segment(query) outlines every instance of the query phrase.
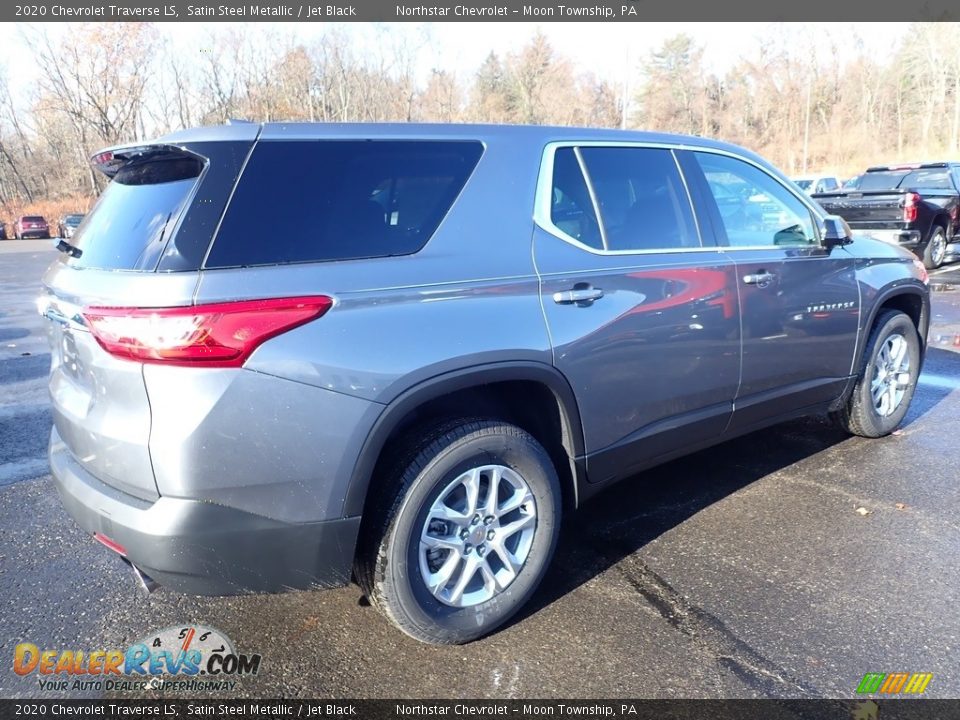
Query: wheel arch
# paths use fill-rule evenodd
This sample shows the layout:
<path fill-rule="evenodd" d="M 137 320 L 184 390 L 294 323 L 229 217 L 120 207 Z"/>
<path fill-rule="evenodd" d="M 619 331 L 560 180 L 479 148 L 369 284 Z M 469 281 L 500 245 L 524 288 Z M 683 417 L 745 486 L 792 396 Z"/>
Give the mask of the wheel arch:
<path fill-rule="evenodd" d="M 564 376 L 553 366 L 531 361 L 493 363 L 469 367 L 439 375 L 417 384 L 403 392 L 385 406 L 365 440 L 352 472 L 344 503 L 342 516 L 347 517 L 362 515 L 378 463 L 389 443 L 420 409 L 449 397 L 468 391 L 480 391 L 486 386 L 496 386 L 514 383 L 523 383 L 539 386 L 555 400 L 560 425 L 561 441 L 568 462 L 566 467 L 557 467 L 565 497 L 575 507 L 577 503 L 577 488 L 583 480 L 583 464 L 575 460 L 584 456 L 584 439 L 579 410 L 573 390 Z M 560 459 L 553 455 L 555 462 Z"/>
<path fill-rule="evenodd" d="M 914 284 L 906 284 L 888 288 L 881 292 L 873 304 L 866 322 L 863 327 L 856 357 L 860 362 L 866 347 L 866 340 L 880 313 L 884 310 L 898 310 L 908 315 L 916 326 L 922 350 L 926 349 L 930 310 L 928 296 L 924 289 Z"/>
<path fill-rule="evenodd" d="M 941 227 L 946 235 L 951 225 L 951 219 L 948 211 L 944 209 L 935 214 L 932 219 L 927 234 L 927 240 L 929 240 L 935 227 Z"/>

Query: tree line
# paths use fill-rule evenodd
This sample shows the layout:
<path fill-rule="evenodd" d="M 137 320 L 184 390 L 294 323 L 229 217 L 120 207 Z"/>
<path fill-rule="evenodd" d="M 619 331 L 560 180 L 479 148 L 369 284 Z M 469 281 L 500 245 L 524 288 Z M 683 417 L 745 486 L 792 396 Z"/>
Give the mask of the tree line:
<path fill-rule="evenodd" d="M 23 40 L 31 49 L 37 77 L 26 98 L 13 98 L 7 78 L 0 74 L 0 200 L 7 209 L 32 207 L 45 201 L 94 197 L 102 188 L 102 179 L 89 168 L 88 157 L 101 147 L 237 117 L 254 120 L 490 122 L 638 128 L 716 137 L 756 150 L 789 173 L 828 169 L 847 175 L 879 162 L 955 157 L 960 149 L 960 47 L 955 23 L 918 24 L 902 33 L 908 40 L 879 57 L 869 55 L 855 37 L 831 44 L 811 35 L 806 43 L 778 34 L 776 27 L 757 45 L 719 73 L 704 62 L 705 47 L 680 33 L 643 57 L 634 58 L 621 77 L 604 77 L 578 66 L 539 31 L 515 51 L 500 55 L 491 52 L 475 71 L 464 75 L 438 66 L 425 78 L 418 71 L 430 43 L 430 35 L 393 34 L 385 27 L 372 47 L 360 47 L 349 34 L 335 27 L 307 44 L 271 29 L 235 25 L 216 30 L 196 52 L 184 57 L 151 23 L 89 23 L 55 39 L 42 28 L 26 27 Z"/>

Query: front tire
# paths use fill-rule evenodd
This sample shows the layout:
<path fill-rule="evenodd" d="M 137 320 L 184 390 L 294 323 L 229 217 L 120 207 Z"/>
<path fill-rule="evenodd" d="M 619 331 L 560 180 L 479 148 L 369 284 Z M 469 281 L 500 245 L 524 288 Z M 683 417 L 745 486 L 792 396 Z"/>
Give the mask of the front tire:
<path fill-rule="evenodd" d="M 926 269 L 931 270 L 939 268 L 943 263 L 946 253 L 946 247 L 947 245 L 945 232 L 943 228 L 939 226 L 934 226 L 933 231 L 924 249 L 922 256 L 922 260 Z"/>
<path fill-rule="evenodd" d="M 865 437 L 875 438 L 888 435 L 902 422 L 916 389 L 921 363 L 920 341 L 912 320 L 902 311 L 886 310 L 878 316 L 868 340 L 855 386 L 845 406 L 833 418 L 850 433 Z"/>
<path fill-rule="evenodd" d="M 420 641 L 436 644 L 462 644 L 486 635 L 506 622 L 529 600 L 545 573 L 555 547 L 561 516 L 561 493 L 557 474 L 546 451 L 533 437 L 519 427 L 496 420 L 459 419 L 442 423 L 425 432 L 421 429 L 402 442 L 370 501 L 370 515 L 365 517 L 356 566 L 356 578 L 369 599 L 402 631 Z"/>

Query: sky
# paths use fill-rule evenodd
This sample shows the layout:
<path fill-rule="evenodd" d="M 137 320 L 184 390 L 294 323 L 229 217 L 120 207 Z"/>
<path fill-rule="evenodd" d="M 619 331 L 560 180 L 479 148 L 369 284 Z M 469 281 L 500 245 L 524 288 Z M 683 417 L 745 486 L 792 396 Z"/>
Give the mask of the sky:
<path fill-rule="evenodd" d="M 501 54 L 517 50 L 540 28 L 557 50 L 581 66 L 618 85 L 623 82 L 625 67 L 634 66 L 666 39 L 681 32 L 688 34 L 705 49 L 705 60 L 711 69 L 722 73 L 741 56 L 757 49 L 762 42 L 809 45 L 812 58 L 835 41 L 843 52 L 856 50 L 849 38 L 856 35 L 869 53 L 883 59 L 902 35 L 903 23 L 638 23 L 583 23 L 565 22 L 543 23 L 441 23 L 384 23 L 391 36 L 430 39 L 417 71 L 425 78 L 434 67 L 454 70 L 460 77 L 473 72 L 491 50 Z M 3 41 L 0 45 L 0 68 L 4 69 L 14 95 L 30 86 L 36 71 L 28 44 L 17 26 L 24 23 L 0 23 Z M 159 30 L 185 51 L 192 50 L 209 37 L 211 29 L 225 28 L 229 23 L 182 22 L 158 24 Z M 325 33 L 332 23 L 262 23 L 275 31 L 307 41 Z M 339 26 L 362 47 L 374 37 L 369 24 L 349 23 Z M 45 23 L 44 27 L 54 34 L 65 32 L 70 26 L 66 23 Z"/>

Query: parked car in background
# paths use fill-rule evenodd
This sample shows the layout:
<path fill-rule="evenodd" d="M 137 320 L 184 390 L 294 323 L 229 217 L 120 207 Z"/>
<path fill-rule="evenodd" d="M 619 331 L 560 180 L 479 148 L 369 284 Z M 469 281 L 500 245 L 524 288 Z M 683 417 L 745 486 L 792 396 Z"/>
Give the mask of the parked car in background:
<path fill-rule="evenodd" d="M 855 187 L 834 192 L 813 194 L 813 198 L 829 212 L 844 217 L 856 235 L 868 235 L 913 250 L 929 270 L 960 256 L 960 240 L 957 236 L 960 203 L 960 163 L 934 162 L 871 167 L 861 176 Z"/>
<path fill-rule="evenodd" d="M 840 183 L 837 177 L 833 175 L 806 175 L 792 178 L 794 183 L 809 195 L 814 193 L 834 191 L 840 187 Z"/>
<path fill-rule="evenodd" d="M 7 240 L 6 226 L 4 222 L 0 219 L 0 240 Z"/>
<path fill-rule="evenodd" d="M 66 239 L 72 238 L 85 216 L 85 214 L 75 213 L 63 216 L 58 223 L 58 237 Z"/>
<path fill-rule="evenodd" d="M 200 595 L 339 586 L 355 577 L 367 597 L 403 632 L 430 643 L 466 643 L 501 626 L 531 598 L 550 563 L 563 515 L 603 488 L 656 464 L 799 415 L 828 412 L 849 432 L 875 438 L 892 433 L 907 413 L 923 361 L 930 313 L 927 272 L 908 251 L 868 238 L 852 239 L 844 220 L 828 214 L 771 165 L 748 150 L 704 138 L 606 130 L 512 126 L 265 123 L 202 128 L 100 152 L 93 162 L 111 181 L 75 236 L 47 270 L 38 304 L 50 327 L 52 419 L 49 457 L 55 485 L 68 511 L 87 533 L 130 563 L 144 583 Z M 271 241 L 254 232 L 266 208 L 271 212 Z"/>
<path fill-rule="evenodd" d="M 39 238 L 50 239 L 50 229 L 46 220 L 41 216 L 22 216 L 15 222 L 15 237 L 18 239 Z"/>

